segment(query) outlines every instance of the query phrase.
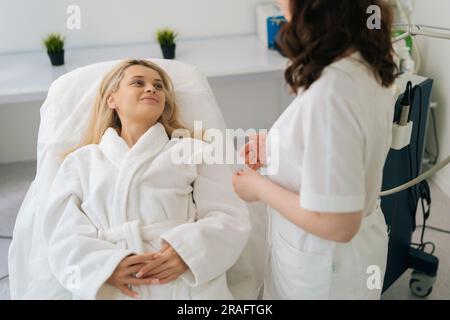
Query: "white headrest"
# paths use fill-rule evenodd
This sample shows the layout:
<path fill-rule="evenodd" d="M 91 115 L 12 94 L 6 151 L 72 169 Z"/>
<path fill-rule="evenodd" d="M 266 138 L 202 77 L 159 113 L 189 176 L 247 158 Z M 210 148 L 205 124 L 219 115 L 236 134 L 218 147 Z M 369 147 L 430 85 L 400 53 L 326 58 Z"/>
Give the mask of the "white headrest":
<path fill-rule="evenodd" d="M 39 170 L 41 157 L 49 147 L 52 153 L 61 153 L 78 143 L 86 129 L 89 117 L 102 79 L 120 60 L 99 63 L 76 69 L 62 76 L 53 83 L 48 91 L 48 95 L 41 109 L 41 121 L 38 138 L 38 168 Z M 178 61 L 157 59 L 148 59 L 163 68 L 169 75 L 173 81 L 176 100 L 180 109 L 181 117 L 186 126 L 193 130 L 194 120 L 201 120 L 203 124 L 203 129 L 212 128 L 224 130 L 226 126 L 206 77 L 193 66 Z"/>

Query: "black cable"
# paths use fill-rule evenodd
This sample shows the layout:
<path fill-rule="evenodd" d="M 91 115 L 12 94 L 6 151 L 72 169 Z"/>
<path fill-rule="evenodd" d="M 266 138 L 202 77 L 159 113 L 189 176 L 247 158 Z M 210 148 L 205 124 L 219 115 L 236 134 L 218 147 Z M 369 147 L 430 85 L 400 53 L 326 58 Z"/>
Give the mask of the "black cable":
<path fill-rule="evenodd" d="M 0 281 L 1 281 L 9 277 L 9 274 L 6 275 L 1 277 L 0 276 Z"/>
<path fill-rule="evenodd" d="M 417 128 L 416 153 L 416 168 L 415 173 L 413 172 L 412 147 L 411 142 L 408 146 L 408 154 L 410 174 L 410 180 L 411 180 L 418 176 L 420 169 L 418 163 L 418 147 L 420 135 L 421 117 L 421 102 L 420 100 L 419 111 L 419 121 L 417 124 L 418 130 Z M 405 106 L 409 105 L 410 107 L 409 113 L 407 121 L 410 121 L 412 117 L 413 111 L 412 107 L 414 106 L 416 88 L 419 86 L 415 86 L 413 90 L 411 81 L 408 81 L 406 88 L 400 103 Z M 413 225 L 412 230 L 416 230 L 416 216 L 417 206 L 419 199 L 417 185 L 415 185 L 410 188 L 410 206 L 411 208 Z"/>
<path fill-rule="evenodd" d="M 422 88 L 419 86 L 415 86 L 412 92 L 413 99 L 415 100 L 415 94 L 417 89 L 419 89 L 419 95 L 420 93 L 419 100 L 419 113 L 418 128 L 416 138 L 416 177 L 420 175 L 421 168 L 419 159 L 420 159 L 419 151 L 420 147 L 419 138 L 420 140 L 420 133 L 422 125 Z M 417 190 L 419 185 L 416 185 L 415 189 Z"/>
<path fill-rule="evenodd" d="M 435 110 L 433 109 L 431 109 L 432 120 L 433 124 L 433 129 L 435 140 L 436 154 L 434 160 L 431 164 L 433 165 L 437 164 L 438 158 L 439 160 L 440 152 L 439 140 L 438 138 L 436 122 L 435 115 Z"/>
<path fill-rule="evenodd" d="M 432 226 L 426 225 L 418 225 L 420 226 L 416 226 L 419 227 L 426 228 L 432 230 L 443 233 L 450 234 L 450 230 L 447 230 Z"/>
<path fill-rule="evenodd" d="M 405 90 L 401 99 L 400 98 L 401 113 L 400 111 L 399 123 L 409 122 L 412 116 L 414 100 L 414 96 L 412 94 L 412 82 L 408 80 Z M 416 229 L 415 213 L 416 211 L 418 198 L 416 190 L 414 186 L 408 189 L 409 195 L 409 205 L 413 223 L 412 230 Z M 409 170 L 409 180 L 414 179 L 413 165 L 412 158 L 412 148 L 411 143 L 407 146 L 408 150 Z M 404 113 L 406 109 L 408 113 L 406 119 Z"/>
<path fill-rule="evenodd" d="M 424 233 L 425 233 L 427 217 L 426 217 L 424 205 L 423 200 L 423 198 L 421 198 L 421 204 L 423 216 L 423 226 L 421 230 L 421 236 L 420 241 L 422 245 L 424 242 Z"/>
<path fill-rule="evenodd" d="M 413 100 L 415 100 L 416 94 L 416 90 L 419 89 L 419 109 L 418 126 L 416 138 L 416 176 L 420 176 L 420 166 L 419 161 L 420 157 L 419 152 L 420 146 L 419 139 L 420 141 L 420 136 L 422 117 L 422 88 L 419 86 L 415 86 L 412 93 Z M 420 199 L 422 209 L 423 219 L 423 225 L 426 226 L 426 222 L 428 218 L 427 214 L 425 210 L 423 199 L 423 194 L 421 194 L 420 198 L 417 196 L 419 187 L 417 184 L 414 188 L 415 189 L 416 201 Z M 421 246 L 421 250 L 424 251 L 426 246 L 424 243 L 424 236 L 426 227 L 423 227 L 421 231 L 421 236 L 420 240 Z M 434 252 L 434 243 L 433 248 L 432 252 Z M 416 223 L 413 224 L 416 225 Z"/>
<path fill-rule="evenodd" d="M 434 254 L 435 250 L 435 244 L 432 242 L 426 242 L 421 244 L 417 243 L 412 243 L 410 244 L 418 247 L 418 250 L 425 252 L 427 245 L 430 245 L 432 248 L 429 254 Z"/>

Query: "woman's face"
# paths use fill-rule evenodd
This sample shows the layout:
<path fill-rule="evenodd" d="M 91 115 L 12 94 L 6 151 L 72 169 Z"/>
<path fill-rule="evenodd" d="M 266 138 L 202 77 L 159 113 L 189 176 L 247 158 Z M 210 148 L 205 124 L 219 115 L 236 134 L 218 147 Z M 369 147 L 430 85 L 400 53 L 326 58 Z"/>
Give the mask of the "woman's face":
<path fill-rule="evenodd" d="M 111 94 L 108 100 L 108 106 L 116 110 L 123 126 L 131 124 L 135 124 L 151 126 L 158 120 L 164 111 L 165 103 L 165 99 L 164 84 L 161 77 L 157 71 L 144 66 L 138 65 L 134 65 L 125 69 L 123 78 L 120 83 L 117 91 Z"/>
<path fill-rule="evenodd" d="M 287 21 L 289 22 L 291 19 L 290 4 L 290 0 L 277 0 L 278 5 Z"/>

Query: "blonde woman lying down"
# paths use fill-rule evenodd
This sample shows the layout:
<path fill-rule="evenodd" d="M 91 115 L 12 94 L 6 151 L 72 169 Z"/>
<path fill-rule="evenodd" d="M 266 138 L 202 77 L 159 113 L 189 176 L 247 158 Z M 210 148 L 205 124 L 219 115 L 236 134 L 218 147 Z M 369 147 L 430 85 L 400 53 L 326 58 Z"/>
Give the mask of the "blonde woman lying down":
<path fill-rule="evenodd" d="M 171 157 L 174 151 L 178 152 L 186 143 L 204 146 L 202 141 L 187 138 L 170 139 L 174 130 L 183 128 L 179 120 L 171 80 L 164 70 L 151 62 L 140 60 L 128 60 L 121 63 L 104 78 L 94 106 L 90 124 L 81 145 L 68 152 L 54 182 L 42 226 L 48 250 L 48 263 L 61 289 L 57 298 L 98 299 L 119 299 L 130 298 L 153 299 L 233 299 L 227 284 L 226 273 L 234 264 L 244 248 L 250 232 L 250 224 L 246 206 L 232 192 L 230 171 L 224 165 L 176 164 Z"/>

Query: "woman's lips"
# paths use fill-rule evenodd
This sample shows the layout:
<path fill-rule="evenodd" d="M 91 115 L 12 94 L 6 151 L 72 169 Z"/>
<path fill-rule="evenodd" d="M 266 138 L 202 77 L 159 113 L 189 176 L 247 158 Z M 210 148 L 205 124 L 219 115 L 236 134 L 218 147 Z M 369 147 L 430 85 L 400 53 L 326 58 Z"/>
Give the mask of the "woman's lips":
<path fill-rule="evenodd" d="M 151 100 L 157 103 L 159 103 L 159 100 L 157 98 L 151 97 L 146 97 L 141 99 L 142 100 Z"/>

